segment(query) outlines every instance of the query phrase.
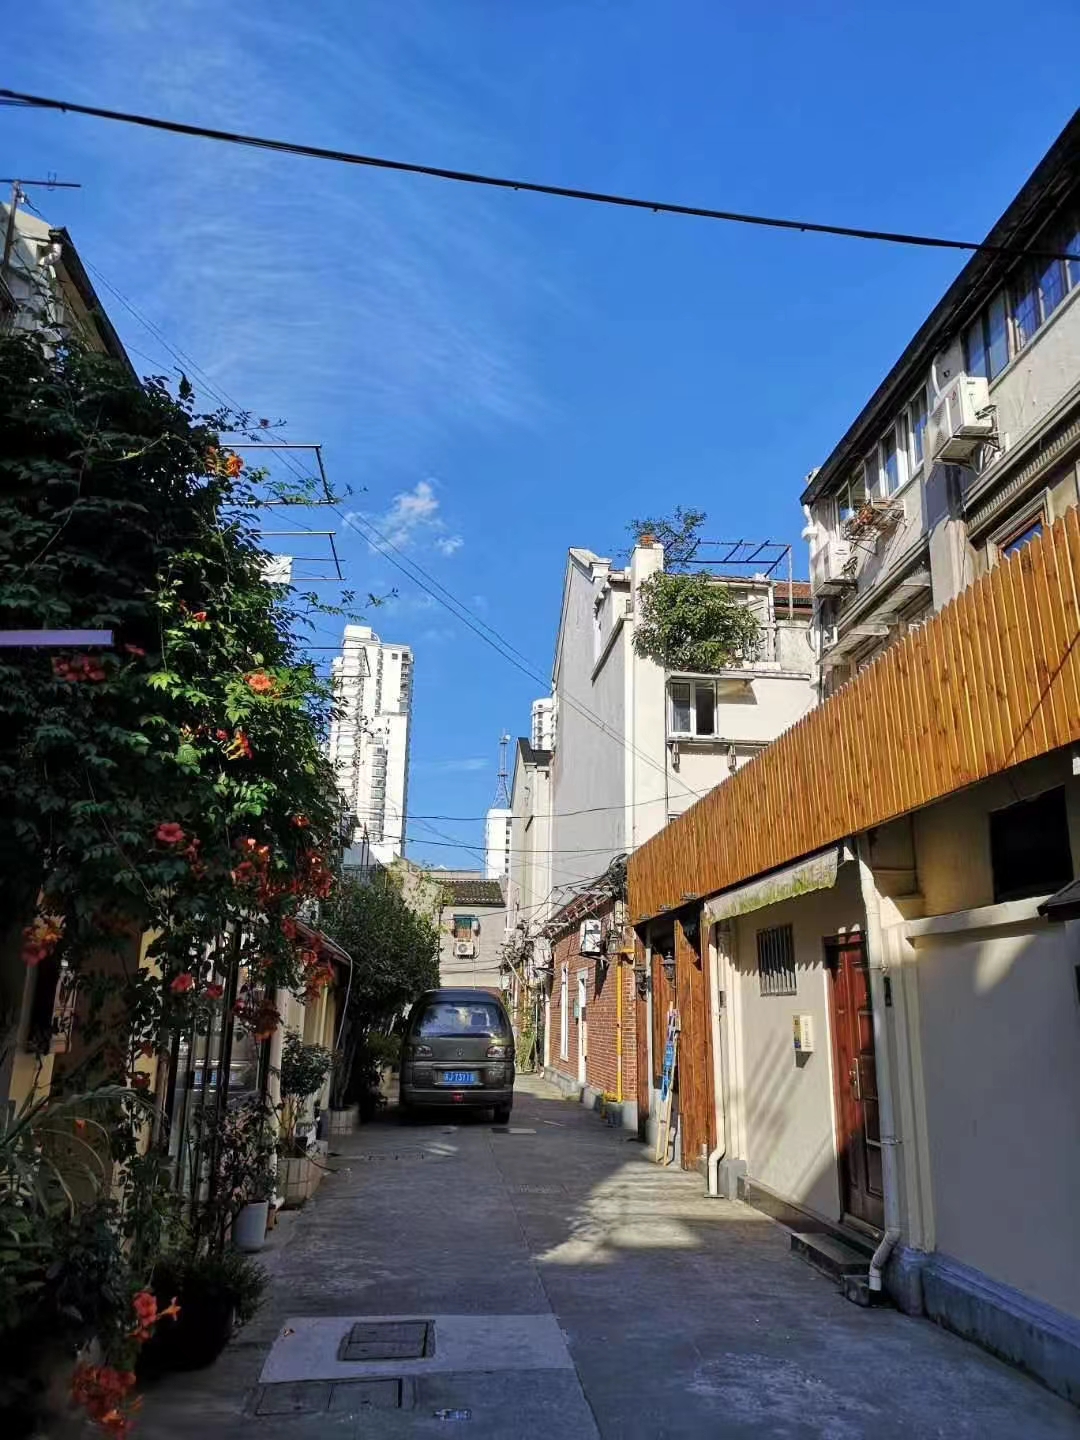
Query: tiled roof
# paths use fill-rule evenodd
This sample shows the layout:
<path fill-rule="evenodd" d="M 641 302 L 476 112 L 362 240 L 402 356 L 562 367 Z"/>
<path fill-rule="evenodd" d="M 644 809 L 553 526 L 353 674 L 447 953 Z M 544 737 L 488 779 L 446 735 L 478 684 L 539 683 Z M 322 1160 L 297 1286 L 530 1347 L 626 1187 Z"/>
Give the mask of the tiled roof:
<path fill-rule="evenodd" d="M 500 907 L 505 904 L 502 889 L 498 880 L 473 879 L 446 880 L 441 882 L 449 904 Z"/>

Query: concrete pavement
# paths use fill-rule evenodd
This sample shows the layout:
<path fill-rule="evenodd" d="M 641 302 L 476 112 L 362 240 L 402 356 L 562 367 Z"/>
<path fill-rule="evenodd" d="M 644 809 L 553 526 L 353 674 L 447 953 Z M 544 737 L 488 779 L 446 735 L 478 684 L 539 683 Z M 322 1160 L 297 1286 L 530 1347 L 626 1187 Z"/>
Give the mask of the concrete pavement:
<path fill-rule="evenodd" d="M 263 1310 L 210 1370 L 166 1379 L 147 1392 L 140 1437 L 377 1437 L 462 1436 L 464 1440 L 657 1440 L 661 1437 L 771 1437 L 775 1440 L 922 1440 L 1057 1440 L 1080 1436 L 1080 1413 L 1033 1382 L 945 1331 L 888 1309 L 860 1310 L 789 1252 L 786 1231 L 745 1205 L 704 1198 L 699 1177 L 655 1168 L 645 1149 L 533 1078 L 524 1077 L 509 1130 L 453 1114 L 403 1126 L 390 1118 L 338 1141 L 337 1169 L 302 1213 L 287 1219 L 266 1259 L 275 1279 Z M 396 1327 L 355 1331 L 359 1355 L 388 1338 L 393 1358 L 342 1361 L 339 1348 L 353 1324 L 377 1317 Z M 434 1352 L 405 1355 L 413 1342 Z"/>

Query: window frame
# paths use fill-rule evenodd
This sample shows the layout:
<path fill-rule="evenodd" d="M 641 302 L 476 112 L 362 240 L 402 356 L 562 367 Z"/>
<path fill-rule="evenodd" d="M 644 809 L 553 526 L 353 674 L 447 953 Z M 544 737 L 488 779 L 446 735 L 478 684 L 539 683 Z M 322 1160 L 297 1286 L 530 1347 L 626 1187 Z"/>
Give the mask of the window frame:
<path fill-rule="evenodd" d="M 991 566 L 1011 557 L 1006 554 L 1007 547 L 1037 523 L 1041 525 L 1044 533 L 1052 521 L 1051 498 L 1049 490 L 1043 489 L 1036 497 L 1001 521 L 986 540 Z"/>
<path fill-rule="evenodd" d="M 667 685 L 667 731 L 669 739 L 715 741 L 721 738 L 717 728 L 717 712 L 720 702 L 716 681 L 709 679 L 699 679 L 695 677 L 670 678 Z M 711 689 L 713 698 L 713 729 L 711 733 L 703 734 L 698 732 L 697 689 L 700 687 Z M 675 709 L 673 693 L 675 685 L 688 687 L 690 696 L 689 701 L 689 715 L 691 728 L 687 730 L 675 729 Z"/>

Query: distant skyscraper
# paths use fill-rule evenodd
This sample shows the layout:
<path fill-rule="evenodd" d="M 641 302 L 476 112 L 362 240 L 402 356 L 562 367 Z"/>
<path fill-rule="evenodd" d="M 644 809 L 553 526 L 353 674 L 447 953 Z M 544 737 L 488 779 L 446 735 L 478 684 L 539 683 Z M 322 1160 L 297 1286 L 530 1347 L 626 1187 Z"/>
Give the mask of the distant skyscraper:
<path fill-rule="evenodd" d="M 500 739 L 500 761 L 494 805 L 487 811 L 485 830 L 486 879 L 504 879 L 509 876 L 511 848 L 511 804 L 508 783 L 508 754 L 509 734 L 504 732 Z"/>
<path fill-rule="evenodd" d="M 383 643 L 369 626 L 350 625 L 345 627 L 342 654 L 331 663 L 338 716 L 331 725 L 330 754 L 339 787 L 357 818 L 353 844 L 361 846 L 367 841 L 371 857 L 385 865 L 404 853 L 411 717 L 413 655 L 409 646 Z"/>
<path fill-rule="evenodd" d="M 534 700 L 531 711 L 531 745 L 534 750 L 551 752 L 555 745 L 555 710 L 556 704 L 554 695 Z"/>
<path fill-rule="evenodd" d="M 487 811 L 485 829 L 485 852 L 486 856 L 485 875 L 487 879 L 503 879 L 509 875 L 511 850 L 511 811 L 507 809 L 493 807 Z"/>

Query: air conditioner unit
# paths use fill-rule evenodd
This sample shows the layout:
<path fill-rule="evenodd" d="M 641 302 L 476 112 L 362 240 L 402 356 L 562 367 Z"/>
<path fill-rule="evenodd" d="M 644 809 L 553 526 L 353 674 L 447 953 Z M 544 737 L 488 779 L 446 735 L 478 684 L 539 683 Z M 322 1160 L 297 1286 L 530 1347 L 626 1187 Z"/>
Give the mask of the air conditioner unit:
<path fill-rule="evenodd" d="M 812 552 L 810 565 L 813 594 L 836 595 L 850 589 L 855 580 L 847 569 L 852 553 L 851 542 L 830 534 L 819 548 Z"/>
<path fill-rule="evenodd" d="M 994 412 L 989 400 L 988 381 L 983 377 L 959 374 L 940 395 L 930 415 L 928 430 L 928 450 L 931 461 L 961 462 L 969 460 L 977 447 L 995 433 Z"/>
<path fill-rule="evenodd" d="M 476 948 L 474 941 L 456 941 L 454 945 L 454 956 L 460 958 L 475 958 Z"/>

